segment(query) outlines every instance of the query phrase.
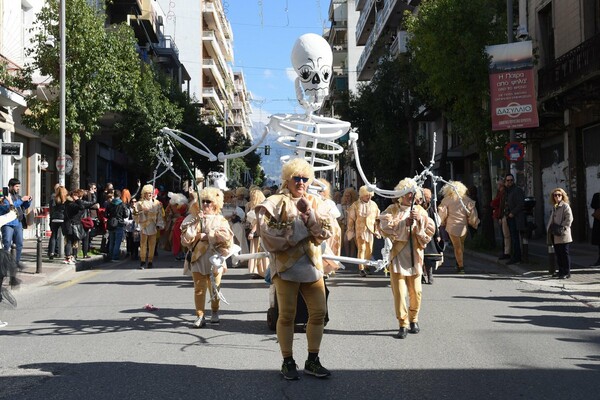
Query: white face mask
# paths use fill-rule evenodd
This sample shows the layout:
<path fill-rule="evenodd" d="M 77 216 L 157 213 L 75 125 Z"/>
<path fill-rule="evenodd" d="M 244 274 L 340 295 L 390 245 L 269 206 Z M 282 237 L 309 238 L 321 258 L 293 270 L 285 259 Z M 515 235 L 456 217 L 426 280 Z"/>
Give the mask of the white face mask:
<path fill-rule="evenodd" d="M 331 77 L 333 56 L 330 46 L 324 38 L 316 34 L 310 33 L 299 37 L 295 43 L 292 51 L 291 58 L 292 64 L 298 76 L 302 89 L 311 102 L 320 103 L 328 94 L 328 90 Z"/>

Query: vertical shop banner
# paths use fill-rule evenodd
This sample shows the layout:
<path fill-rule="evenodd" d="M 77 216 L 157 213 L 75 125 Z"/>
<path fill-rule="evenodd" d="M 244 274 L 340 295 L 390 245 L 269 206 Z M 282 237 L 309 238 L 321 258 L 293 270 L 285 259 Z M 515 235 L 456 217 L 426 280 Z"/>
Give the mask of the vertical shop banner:
<path fill-rule="evenodd" d="M 534 128 L 539 126 L 534 83 L 532 48 L 532 41 L 525 41 L 485 47 L 491 58 L 489 72 L 492 126 L 492 131 L 529 128 Z"/>

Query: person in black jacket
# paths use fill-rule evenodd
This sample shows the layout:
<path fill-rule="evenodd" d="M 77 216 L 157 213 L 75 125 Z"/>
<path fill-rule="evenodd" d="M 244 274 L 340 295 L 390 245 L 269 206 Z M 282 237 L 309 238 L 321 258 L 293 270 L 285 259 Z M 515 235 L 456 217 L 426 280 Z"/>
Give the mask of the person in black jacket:
<path fill-rule="evenodd" d="M 511 239 L 511 246 L 512 254 L 507 264 L 516 264 L 521 262 L 521 245 L 520 232 L 526 231 L 526 216 L 524 210 L 524 200 L 525 196 L 523 190 L 515 184 L 515 176 L 509 173 L 505 175 L 506 199 L 504 214 L 506 215 Z"/>
<path fill-rule="evenodd" d="M 71 191 L 65 203 L 65 218 L 62 227 L 62 232 L 66 239 L 65 254 L 65 264 L 75 264 L 75 258 L 79 247 L 79 243 L 85 236 L 85 232 L 81 220 L 84 214 L 85 210 L 92 208 L 98 209 L 99 205 L 81 199 L 86 192 L 80 188 L 75 190 Z"/>
<path fill-rule="evenodd" d="M 125 221 L 129 216 L 129 210 L 123 202 L 121 198 L 121 190 L 114 190 L 114 197 L 110 204 L 108 205 L 106 210 L 107 224 L 107 228 L 109 232 L 109 246 L 107 256 L 113 262 L 119 261 L 120 252 L 120 248 L 123 240 Z"/>
<path fill-rule="evenodd" d="M 55 189 L 55 193 L 50 202 L 50 223 L 51 235 L 49 241 L 48 252 L 48 256 L 51 260 L 55 257 L 61 257 L 61 251 L 59 247 L 59 235 L 63 233 L 59 231 L 64 221 L 65 204 L 67 200 L 68 193 L 67 189 L 63 186 L 58 185 Z"/>
<path fill-rule="evenodd" d="M 590 205 L 593 211 L 593 221 L 591 239 L 591 245 L 598 245 L 598 258 L 596 262 L 591 266 L 600 266 L 600 217 L 597 217 L 598 213 L 600 209 L 600 192 L 594 194 Z"/>

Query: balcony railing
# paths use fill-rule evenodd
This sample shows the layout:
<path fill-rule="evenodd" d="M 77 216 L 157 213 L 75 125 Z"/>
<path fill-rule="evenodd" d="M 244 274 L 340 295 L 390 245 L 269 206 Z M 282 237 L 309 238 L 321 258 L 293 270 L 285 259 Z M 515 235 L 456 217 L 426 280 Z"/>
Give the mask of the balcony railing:
<path fill-rule="evenodd" d="M 373 6 L 373 0 L 367 0 L 365 6 L 360 13 L 359 19 L 356 26 L 356 37 L 357 45 L 359 42 L 359 38 L 362 37 L 363 31 L 364 30 L 371 13 L 371 9 Z"/>
<path fill-rule="evenodd" d="M 553 93 L 563 90 L 576 83 L 581 81 L 594 72 L 600 73 L 600 34 L 597 34 L 558 58 L 538 71 L 538 98 L 543 98 Z"/>

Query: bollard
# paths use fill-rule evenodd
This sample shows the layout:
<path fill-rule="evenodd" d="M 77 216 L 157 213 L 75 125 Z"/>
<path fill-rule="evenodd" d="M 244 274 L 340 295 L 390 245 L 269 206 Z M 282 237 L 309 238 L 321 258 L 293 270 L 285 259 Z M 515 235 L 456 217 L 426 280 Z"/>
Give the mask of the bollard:
<path fill-rule="evenodd" d="M 41 273 L 42 271 L 42 239 L 38 234 L 37 238 L 36 257 L 36 273 Z"/>
<path fill-rule="evenodd" d="M 555 273 L 555 257 L 554 246 L 549 244 L 548 249 L 548 260 L 549 270 L 549 274 L 552 275 Z"/>

